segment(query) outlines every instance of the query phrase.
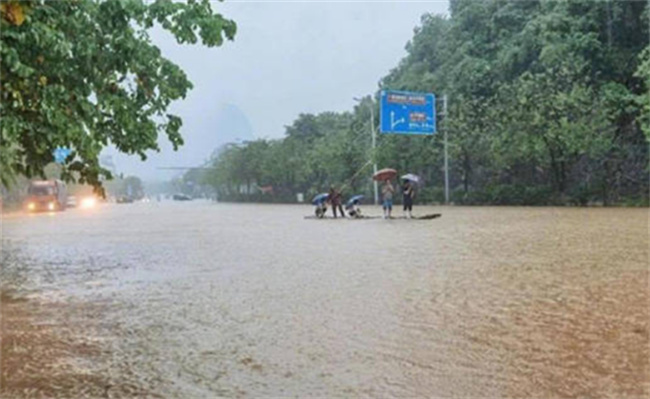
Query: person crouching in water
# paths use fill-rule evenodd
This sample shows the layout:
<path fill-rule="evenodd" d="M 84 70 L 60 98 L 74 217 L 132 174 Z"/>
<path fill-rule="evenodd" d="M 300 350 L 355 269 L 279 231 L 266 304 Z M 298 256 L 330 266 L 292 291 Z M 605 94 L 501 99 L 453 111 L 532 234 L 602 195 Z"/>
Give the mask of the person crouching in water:
<path fill-rule="evenodd" d="M 329 192 L 329 201 L 332 207 L 333 214 L 334 218 L 337 218 L 337 207 L 340 212 L 342 218 L 346 217 L 342 207 L 341 201 L 341 197 L 342 197 L 341 193 L 332 186 L 331 185 Z"/>
<path fill-rule="evenodd" d="M 404 180 L 404 183 L 402 187 L 403 193 L 403 206 L 404 216 L 409 219 L 413 217 L 411 213 L 412 211 L 413 199 L 415 194 L 414 189 L 412 183 L 408 180 Z"/>
<path fill-rule="evenodd" d="M 387 219 L 391 217 L 392 207 L 393 194 L 395 190 L 393 186 L 390 181 L 391 180 L 386 180 L 384 185 L 382 189 L 383 207 L 384 214 L 383 219 Z"/>

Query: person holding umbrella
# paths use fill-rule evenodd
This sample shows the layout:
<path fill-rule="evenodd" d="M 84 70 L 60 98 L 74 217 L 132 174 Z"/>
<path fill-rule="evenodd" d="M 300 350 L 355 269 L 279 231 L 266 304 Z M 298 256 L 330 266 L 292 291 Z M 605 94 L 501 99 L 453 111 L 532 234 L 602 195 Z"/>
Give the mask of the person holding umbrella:
<path fill-rule="evenodd" d="M 346 204 L 345 208 L 351 218 L 360 218 L 362 217 L 361 212 L 361 208 L 360 210 L 359 205 L 361 201 L 364 197 L 363 195 L 356 195 L 352 197 L 351 197 Z"/>
<path fill-rule="evenodd" d="M 327 204 L 329 196 L 329 194 L 327 193 L 320 193 L 322 194 L 318 194 L 312 201 L 312 204 L 316 206 L 315 211 L 315 213 L 316 217 L 320 219 L 324 217 L 327 210 Z"/>
<path fill-rule="evenodd" d="M 397 176 L 397 170 L 389 168 L 385 168 L 380 170 L 373 174 L 373 180 L 378 181 L 383 181 L 384 185 L 382 189 L 382 194 L 384 215 L 384 219 L 391 217 L 392 205 L 393 194 L 395 190 L 391 184 L 390 180 Z"/>
<path fill-rule="evenodd" d="M 383 219 L 389 219 L 391 218 L 393 194 L 395 190 L 389 179 L 387 179 L 382 189 L 383 207 L 384 214 Z"/>
<path fill-rule="evenodd" d="M 417 182 L 417 176 L 410 174 L 406 175 L 402 176 L 404 182 L 402 187 L 403 197 L 403 210 L 406 218 L 410 219 L 412 216 L 411 212 L 412 212 L 413 199 L 415 195 L 415 191 L 412 183 Z"/>

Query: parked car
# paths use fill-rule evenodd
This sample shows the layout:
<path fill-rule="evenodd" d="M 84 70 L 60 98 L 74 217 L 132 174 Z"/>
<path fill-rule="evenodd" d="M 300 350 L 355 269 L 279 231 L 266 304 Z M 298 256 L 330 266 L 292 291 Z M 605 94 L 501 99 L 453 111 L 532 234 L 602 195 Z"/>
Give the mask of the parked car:
<path fill-rule="evenodd" d="M 132 203 L 134 199 L 128 196 L 118 196 L 116 199 L 116 203 Z"/>
<path fill-rule="evenodd" d="M 178 201 L 189 201 L 193 199 L 187 195 L 178 193 L 180 194 L 174 194 L 173 196 L 173 200 Z"/>

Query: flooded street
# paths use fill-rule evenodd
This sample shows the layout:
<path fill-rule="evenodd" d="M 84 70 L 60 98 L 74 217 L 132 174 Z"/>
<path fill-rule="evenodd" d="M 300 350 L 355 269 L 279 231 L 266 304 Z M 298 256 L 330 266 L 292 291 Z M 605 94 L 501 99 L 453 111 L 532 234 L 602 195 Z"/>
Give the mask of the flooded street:
<path fill-rule="evenodd" d="M 507 207 L 415 207 L 414 214 L 440 212 L 443 217 L 433 220 L 304 220 L 313 210 L 310 206 L 213 204 L 209 202 L 104 204 L 93 210 L 73 209 L 60 214 L 6 215 L 2 221 L 2 378 L 0 397 L 271 397 L 638 397 L 650 397 L 650 310 L 648 209 L 515 208 Z M 365 205 L 365 213 L 380 214 L 380 209 Z"/>

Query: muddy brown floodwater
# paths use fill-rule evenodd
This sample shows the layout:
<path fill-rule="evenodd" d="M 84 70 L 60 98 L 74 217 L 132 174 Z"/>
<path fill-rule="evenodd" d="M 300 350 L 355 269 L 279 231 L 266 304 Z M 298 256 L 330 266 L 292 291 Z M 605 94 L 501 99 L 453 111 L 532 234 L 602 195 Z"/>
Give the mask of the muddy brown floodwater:
<path fill-rule="evenodd" d="M 2 342 L 0 397 L 281 397 L 598 397 L 637 398 L 650 396 L 649 238 L 647 209 L 609 209 L 458 207 L 416 208 L 416 213 L 441 212 L 442 218 L 426 221 L 388 220 L 304 220 L 313 211 L 308 206 L 243 205 L 161 202 L 125 205 L 105 204 L 93 210 L 70 210 L 60 214 L 6 215 L 2 220 Z M 366 214 L 381 211 L 365 205 Z"/>

